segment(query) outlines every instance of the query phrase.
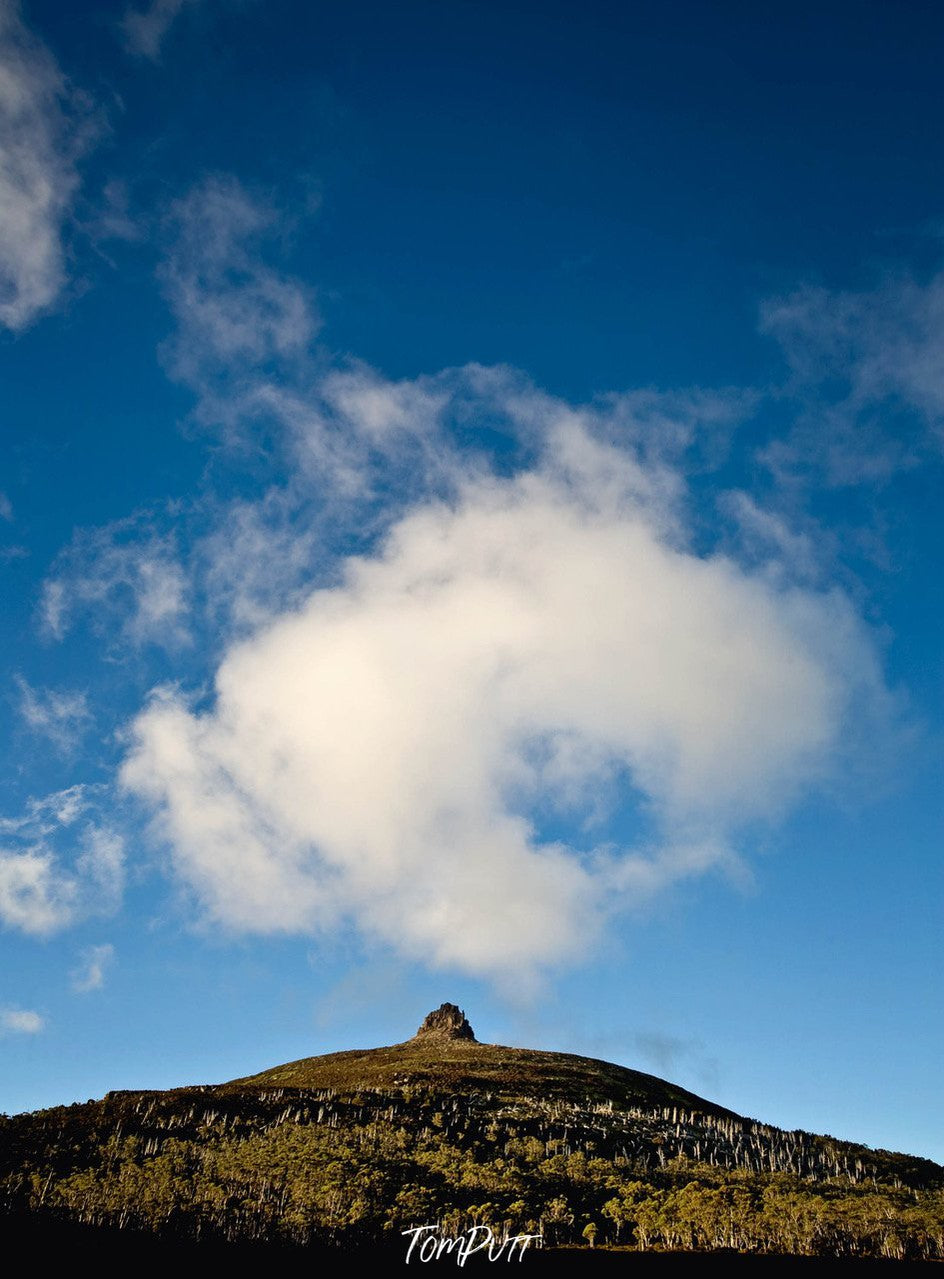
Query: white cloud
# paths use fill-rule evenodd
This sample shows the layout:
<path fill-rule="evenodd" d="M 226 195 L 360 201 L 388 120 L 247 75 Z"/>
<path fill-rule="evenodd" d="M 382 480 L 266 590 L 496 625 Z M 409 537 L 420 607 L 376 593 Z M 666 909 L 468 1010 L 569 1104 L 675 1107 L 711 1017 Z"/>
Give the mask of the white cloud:
<path fill-rule="evenodd" d="M 106 971 L 114 959 L 114 947 L 109 943 L 87 947 L 81 954 L 79 965 L 70 973 L 72 988 L 78 993 L 88 993 L 104 987 Z"/>
<path fill-rule="evenodd" d="M 103 822 L 98 813 L 102 806 L 101 788 L 76 786 L 30 802 L 22 816 L 0 820 L 0 924 L 33 936 L 48 936 L 92 915 L 111 913 L 120 903 L 124 880 L 124 847 L 122 839 Z"/>
<path fill-rule="evenodd" d="M 716 464 L 752 397 L 736 393 L 636 391 L 575 408 L 540 392 L 517 370 L 474 366 L 396 383 L 359 364 L 320 374 L 310 348 L 318 325 L 311 293 L 265 263 L 260 252 L 280 220 L 229 178 L 210 178 L 173 207 L 162 283 L 178 324 L 164 351 L 172 373 L 196 391 L 199 416 L 271 471 L 261 498 L 178 512 L 179 542 L 148 517 L 80 538 L 45 587 L 46 628 L 61 635 L 77 610 L 124 602 L 123 638 L 180 640 L 203 627 L 220 660 L 213 708 L 196 712 L 176 688 L 162 688 L 136 722 L 121 781 L 150 806 L 176 872 L 209 920 L 231 931 L 309 932 L 353 920 L 365 934 L 434 965 L 516 979 L 583 952 L 612 914 L 639 904 L 678 879 L 717 870 L 739 876 L 752 822 L 775 820 L 799 794 L 830 781 L 859 713 L 884 714 L 885 692 L 871 641 L 842 592 L 821 592 L 813 537 L 746 494 L 730 494 L 721 505 L 742 531 L 734 552 L 695 551 L 688 529 L 686 473 Z"/>
<path fill-rule="evenodd" d="M 120 902 L 124 886 L 125 851 L 123 839 L 114 831 L 104 826 L 89 825 L 83 832 L 81 840 L 81 850 L 76 861 L 76 869 L 87 896 L 94 901 L 96 913 L 108 913 L 116 909 Z"/>
<path fill-rule="evenodd" d="M 187 4 L 195 0 L 152 0 L 151 4 L 141 10 L 130 6 L 121 22 L 121 28 L 127 51 L 155 62 L 159 59 L 162 44 L 172 24 Z"/>
<path fill-rule="evenodd" d="M 304 580 L 310 580 L 311 568 L 319 553 L 319 521 L 304 509 L 304 503 L 292 488 L 273 487 L 255 501 L 235 501 L 219 512 L 217 524 L 196 544 L 194 570 L 200 576 L 214 619 L 225 618 L 231 628 L 241 631 L 257 626 L 293 599 Z"/>
<path fill-rule="evenodd" d="M 16 0 L 0 0 L 0 232 L 0 324 L 19 332 L 52 306 L 64 286 L 66 275 L 62 235 L 63 225 L 79 183 L 75 163 L 87 140 L 75 123 L 76 98 L 69 99 L 69 90 L 51 54 L 25 29 Z"/>
<path fill-rule="evenodd" d="M 45 1028 L 45 1022 L 42 1016 L 35 1011 L 27 1010 L 6 1009 L 0 1011 L 0 1031 L 17 1034 L 38 1034 Z"/>
<path fill-rule="evenodd" d="M 171 369 L 177 377 L 197 387 L 208 402 L 213 399 L 213 372 L 242 373 L 269 360 L 294 360 L 305 353 L 318 326 L 311 290 L 263 265 L 258 250 L 264 239 L 280 228 L 275 210 L 252 199 L 233 178 L 208 178 L 174 206 L 169 220 L 176 234 L 161 271 L 161 278 L 179 329 L 168 349 Z M 234 388 L 227 386 L 227 400 Z M 220 404 L 215 411 L 227 412 Z"/>
<path fill-rule="evenodd" d="M 141 515 L 97 529 L 77 532 L 70 547 L 61 553 L 43 587 L 40 605 L 41 621 L 46 634 L 57 640 L 63 638 L 79 613 L 88 617 L 94 626 L 117 635 L 125 646 L 157 643 L 172 649 L 189 642 L 187 583 L 172 533 L 160 534 L 146 515 Z"/>
<path fill-rule="evenodd" d="M 43 936 L 52 934 L 73 922 L 75 911 L 76 883 L 72 877 L 62 873 L 52 853 L 41 848 L 18 852 L 0 848 L 0 922 L 30 935 Z"/>
<path fill-rule="evenodd" d="M 86 694 L 81 692 L 60 692 L 50 689 L 33 689 L 22 677 L 16 680 L 20 690 L 19 713 L 32 730 L 46 737 L 62 750 L 68 751 L 75 747 L 91 718 Z"/>
<path fill-rule="evenodd" d="M 766 449 L 765 460 L 781 478 L 814 467 L 832 484 L 882 483 L 898 470 L 912 466 L 944 443 L 944 375 L 939 357 L 944 338 L 944 272 L 922 284 L 907 278 L 890 279 L 871 291 L 845 292 L 807 286 L 764 306 L 761 327 L 779 341 L 792 373 L 792 388 L 807 404 L 795 428 Z"/>
<path fill-rule="evenodd" d="M 808 519 L 803 523 L 795 519 L 792 523 L 782 513 L 763 506 L 746 492 L 735 490 L 722 493 L 719 498 L 719 509 L 737 526 L 743 546 L 752 557 L 770 566 L 775 572 L 784 573 L 791 578 L 815 582 L 823 576 L 823 550 L 832 540 L 824 529 L 813 526 Z"/>
<path fill-rule="evenodd" d="M 100 253 L 104 254 L 101 246 L 110 241 L 132 242 L 143 238 L 145 230 L 144 222 L 131 214 L 131 197 L 127 183 L 120 179 L 109 179 L 103 186 L 99 202 L 83 227 Z M 115 263 L 106 258 L 114 268 Z"/>
<path fill-rule="evenodd" d="M 58 829 L 72 826 L 81 816 L 89 811 L 95 802 L 95 788 L 80 784 L 72 786 L 29 801 L 23 814 L 18 818 L 0 817 L 0 835 L 11 835 L 38 840 L 50 835 Z"/>
<path fill-rule="evenodd" d="M 262 469 L 272 463 L 271 481 L 260 498 L 220 503 L 207 524 L 192 534 L 185 595 L 204 599 L 213 622 L 241 632 L 298 599 L 354 530 L 361 544 L 371 542 L 413 503 L 435 494 L 447 497 L 477 469 L 487 475 L 494 448 L 521 464 L 541 449 L 547 422 L 564 409 L 515 369 L 474 366 L 396 382 L 357 361 L 324 374 L 310 348 L 318 323 L 311 292 L 267 266 L 261 255 L 267 240 L 284 239 L 288 228 L 275 209 L 252 197 L 234 178 L 220 176 L 204 181 L 173 206 L 167 222 L 172 232 L 160 275 L 178 327 L 164 348 L 171 370 L 196 390 L 198 419 L 220 431 L 225 442 Z M 646 390 L 604 398 L 582 411 L 603 437 L 634 447 L 646 462 L 648 489 L 661 489 L 653 504 L 670 505 L 682 494 L 675 462 L 722 450 L 733 424 L 751 408 L 751 397 L 742 392 L 679 391 L 667 394 Z M 48 631 L 61 631 L 69 614 L 63 584 L 56 576 L 47 584 L 44 602 Z M 200 525 L 198 510 L 183 516 Z"/>
<path fill-rule="evenodd" d="M 450 398 L 444 379 L 430 378 L 392 382 L 383 378 L 367 365 L 356 366 L 329 374 L 320 384 L 321 395 L 352 429 L 369 440 L 382 443 L 394 437 L 430 437 L 438 437 L 441 420 Z"/>
<path fill-rule="evenodd" d="M 490 413 L 502 385 L 505 418 L 528 422 L 538 459 L 508 479 L 474 467 L 447 500 L 424 499 L 395 524 L 377 553 L 349 560 L 338 585 L 319 590 L 227 653 L 217 673 L 215 707 L 195 714 L 173 690 L 163 690 L 138 718 L 121 780 L 154 808 L 176 872 L 215 923 L 237 931 L 305 931 L 353 918 L 365 933 L 436 966 L 517 978 L 582 952 L 612 912 L 628 908 L 679 877 L 738 865 L 737 840 L 746 823 L 777 817 L 797 794 L 828 779 L 857 701 L 882 700 L 882 682 L 870 643 L 844 596 L 801 589 L 721 555 L 698 556 L 687 546 L 678 473 L 615 443 L 599 414 L 569 409 L 519 386 L 514 402 L 503 374 L 485 396 L 488 371 L 473 369 L 463 384 L 466 412 Z M 333 402 L 363 418 L 374 435 L 410 428 L 416 401 L 335 383 Z M 620 846 L 618 811 L 630 792 L 652 830 L 643 842 Z M 573 832 L 607 809 L 617 810 L 595 849 L 582 853 Z M 557 816 L 545 833 L 537 821 L 550 806 Z"/>

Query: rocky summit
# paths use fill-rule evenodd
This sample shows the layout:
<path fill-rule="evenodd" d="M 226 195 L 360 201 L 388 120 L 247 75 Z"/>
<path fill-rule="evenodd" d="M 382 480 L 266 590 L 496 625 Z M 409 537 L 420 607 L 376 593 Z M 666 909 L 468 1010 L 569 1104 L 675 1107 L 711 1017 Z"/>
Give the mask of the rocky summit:
<path fill-rule="evenodd" d="M 471 1026 L 466 1018 L 464 1011 L 450 1003 L 443 1003 L 439 1009 L 430 1012 L 425 1018 L 413 1039 L 439 1039 L 477 1042 Z"/>
<path fill-rule="evenodd" d="M 410 1088 L 447 1094 L 452 1098 L 485 1094 L 510 1099 L 526 1093 L 570 1103 L 613 1104 L 620 1106 L 673 1106 L 708 1114 L 732 1116 L 732 1112 L 657 1077 L 603 1061 L 573 1055 L 479 1042 L 460 1007 L 446 1002 L 426 1016 L 413 1038 L 387 1047 L 344 1051 L 292 1061 L 219 1086 L 223 1090 L 253 1087 L 272 1088 L 331 1089 L 340 1092 Z"/>

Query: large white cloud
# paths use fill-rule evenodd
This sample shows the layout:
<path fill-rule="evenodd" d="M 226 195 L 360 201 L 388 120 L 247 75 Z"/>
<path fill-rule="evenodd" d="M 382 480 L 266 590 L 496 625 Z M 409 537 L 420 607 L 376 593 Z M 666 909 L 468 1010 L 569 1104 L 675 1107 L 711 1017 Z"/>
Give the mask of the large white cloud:
<path fill-rule="evenodd" d="M 229 650 L 218 670 L 213 707 L 195 711 L 177 691 L 164 689 L 137 718 L 122 781 L 153 807 L 177 872 L 213 921 L 237 931 L 305 931 L 353 919 L 364 932 L 430 964 L 495 976 L 520 975 L 579 954 L 608 916 L 678 877 L 735 860 L 738 833 L 746 823 L 777 816 L 800 790 L 827 779 L 856 701 L 881 695 L 881 679 L 870 643 L 844 596 L 790 587 L 780 575 L 742 569 L 732 558 L 694 554 L 677 516 L 678 477 L 595 435 L 587 417 L 541 404 L 541 456 L 511 478 L 470 475 L 451 500 L 425 500 L 397 521 L 377 553 L 348 561 L 338 585 L 321 589 Z M 618 846 L 618 827 L 599 823 L 597 850 L 580 852 L 564 835 L 629 796 L 646 816 L 650 832 L 642 846 Z"/>

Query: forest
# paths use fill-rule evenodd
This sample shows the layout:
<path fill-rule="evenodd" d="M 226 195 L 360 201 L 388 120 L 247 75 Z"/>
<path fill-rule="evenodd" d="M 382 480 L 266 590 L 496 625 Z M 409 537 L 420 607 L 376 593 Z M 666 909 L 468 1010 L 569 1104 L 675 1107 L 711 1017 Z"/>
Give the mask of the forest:
<path fill-rule="evenodd" d="M 391 1241 L 413 1226 L 436 1222 L 447 1235 L 488 1224 L 496 1234 L 541 1234 L 545 1247 L 632 1248 L 643 1250 L 735 1250 L 743 1253 L 926 1260 L 944 1260 L 944 1169 L 919 1158 L 877 1151 L 816 1135 L 782 1130 L 724 1113 L 713 1115 L 673 1106 L 620 1109 L 609 1103 L 481 1093 L 467 1096 L 408 1086 L 343 1093 L 330 1089 L 189 1088 L 157 1093 L 111 1093 L 104 1100 L 0 1119 L 0 1212 L 16 1217 L 149 1232 L 164 1239 L 334 1245 L 349 1248 Z"/>

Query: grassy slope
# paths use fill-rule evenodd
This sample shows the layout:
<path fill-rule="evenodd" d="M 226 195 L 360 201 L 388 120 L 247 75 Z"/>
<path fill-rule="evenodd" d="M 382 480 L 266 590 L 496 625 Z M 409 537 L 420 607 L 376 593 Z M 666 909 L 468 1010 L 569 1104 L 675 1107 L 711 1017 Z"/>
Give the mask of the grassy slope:
<path fill-rule="evenodd" d="M 524 1095 L 581 1103 L 612 1103 L 618 1108 L 675 1106 L 718 1116 L 729 1116 L 733 1113 L 662 1079 L 607 1062 L 572 1055 L 456 1040 L 420 1039 L 389 1047 L 335 1053 L 292 1062 L 232 1082 L 225 1087 L 276 1087 L 329 1088 L 345 1094 L 360 1088 L 381 1089 L 411 1086 L 456 1094 L 489 1093 L 508 1098 Z"/>

